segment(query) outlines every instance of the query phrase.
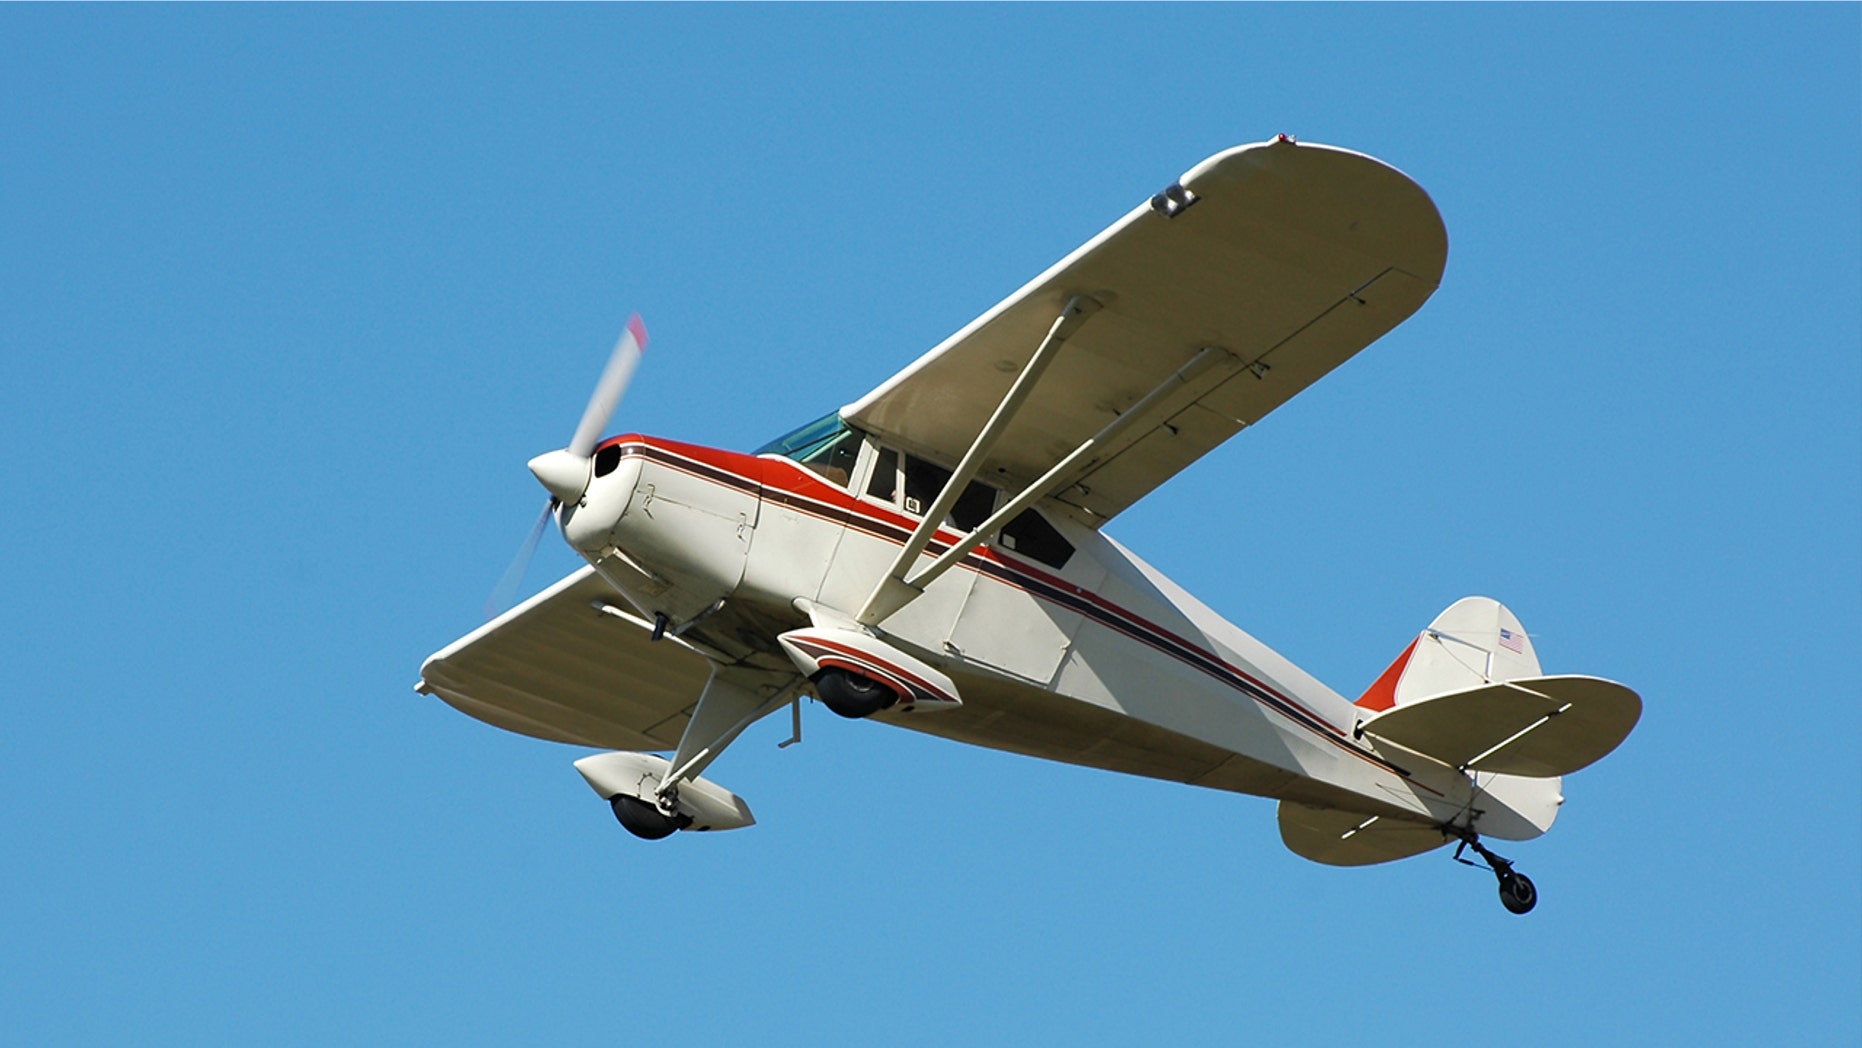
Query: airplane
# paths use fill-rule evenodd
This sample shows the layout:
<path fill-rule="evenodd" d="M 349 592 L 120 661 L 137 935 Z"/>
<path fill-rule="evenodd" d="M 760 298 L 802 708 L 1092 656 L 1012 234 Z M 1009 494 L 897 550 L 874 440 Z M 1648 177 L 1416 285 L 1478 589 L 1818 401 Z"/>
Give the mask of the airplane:
<path fill-rule="evenodd" d="M 1445 609 L 1354 702 L 1221 617 L 1109 536 L 1104 526 L 1148 492 L 1288 400 L 1412 315 L 1438 287 L 1447 257 L 1446 229 L 1429 195 L 1399 170 L 1361 153 L 1279 137 L 1213 155 L 866 395 L 747 454 L 632 433 L 600 440 L 649 340 L 637 315 L 627 324 L 569 445 L 528 462 L 550 498 L 513 568 L 518 578 L 550 520 L 588 564 L 426 659 L 416 690 L 511 732 L 598 750 L 573 764 L 626 830 L 643 839 L 751 826 L 748 803 L 704 774 L 750 724 L 787 707 L 799 742 L 804 697 L 835 712 L 993 749 L 1277 800 L 1280 838 L 1298 856 L 1339 867 L 1382 863 L 1456 844 L 1454 859 L 1493 871 L 1505 909 L 1525 914 L 1537 903 L 1535 885 L 1482 840 L 1528 841 L 1549 830 L 1563 802 L 1562 779 L 1615 750 L 1640 719 L 1641 698 L 1625 685 L 1591 676 L 1543 674 L 1530 632 L 1497 600 L 1470 596 Z"/>

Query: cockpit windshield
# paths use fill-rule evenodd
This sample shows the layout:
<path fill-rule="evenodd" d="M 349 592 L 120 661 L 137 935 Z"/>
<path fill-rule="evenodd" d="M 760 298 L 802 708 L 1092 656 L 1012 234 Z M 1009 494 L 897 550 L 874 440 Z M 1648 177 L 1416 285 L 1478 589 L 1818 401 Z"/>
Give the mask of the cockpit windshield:
<path fill-rule="evenodd" d="M 843 422 L 836 412 L 798 428 L 756 449 L 754 455 L 775 454 L 791 459 L 835 484 L 845 487 L 849 481 L 861 445 L 861 435 Z"/>
<path fill-rule="evenodd" d="M 754 455 L 773 454 L 797 460 L 806 457 L 807 453 L 833 441 L 835 437 L 850 430 L 841 419 L 837 411 L 797 428 L 761 446 L 754 451 Z"/>

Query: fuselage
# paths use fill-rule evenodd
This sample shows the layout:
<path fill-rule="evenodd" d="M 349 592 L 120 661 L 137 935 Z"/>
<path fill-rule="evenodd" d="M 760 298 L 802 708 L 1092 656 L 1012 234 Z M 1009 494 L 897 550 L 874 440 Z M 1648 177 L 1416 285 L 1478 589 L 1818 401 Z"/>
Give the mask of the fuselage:
<path fill-rule="evenodd" d="M 948 674 L 962 690 L 963 707 L 945 713 L 882 713 L 878 719 L 967 742 L 1051 759 L 1229 790 L 1431 822 L 1444 822 L 1467 810 L 1476 792 L 1467 776 L 1424 757 L 1380 752 L 1353 731 L 1366 712 L 1222 618 L 1104 534 L 1045 504 L 1034 522 L 1018 518 L 879 626 L 885 639 Z M 581 503 L 561 513 L 564 535 L 642 614 L 735 659 L 777 670 L 789 664 L 773 642 L 777 633 L 809 624 L 809 605 L 854 613 L 919 522 L 914 511 L 927 504 L 909 471 L 934 469 L 907 453 L 844 429 L 834 453 L 818 451 L 806 465 L 779 454 L 743 454 L 637 435 L 612 438 L 597 449 L 595 475 Z M 964 534 L 952 522 L 937 531 L 926 556 L 945 550 Z"/>

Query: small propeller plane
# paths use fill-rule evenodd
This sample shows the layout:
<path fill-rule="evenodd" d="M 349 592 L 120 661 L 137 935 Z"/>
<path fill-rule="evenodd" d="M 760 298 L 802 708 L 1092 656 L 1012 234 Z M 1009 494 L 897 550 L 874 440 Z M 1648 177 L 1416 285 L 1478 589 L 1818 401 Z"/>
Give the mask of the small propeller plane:
<path fill-rule="evenodd" d="M 1561 779 L 1610 753 L 1636 725 L 1642 701 L 1626 686 L 1590 676 L 1543 675 L 1530 633 L 1500 602 L 1471 596 L 1444 610 L 1356 700 L 1346 699 L 1223 618 L 1104 533 L 1106 524 L 1160 483 L 1282 404 L 1409 317 L 1437 289 L 1447 257 L 1446 229 L 1429 196 L 1407 176 L 1370 156 L 1281 137 L 1215 154 L 865 396 L 748 454 L 635 434 L 600 439 L 648 341 L 637 315 L 629 324 L 569 445 L 528 463 L 550 498 L 513 571 L 520 574 L 550 518 L 587 565 L 427 659 L 417 689 L 506 731 L 601 750 L 574 765 L 628 831 L 645 839 L 752 825 L 748 804 L 704 774 L 751 723 L 788 707 L 798 741 L 805 696 L 835 712 L 1034 757 L 1277 799 L 1281 840 L 1297 855 L 1345 867 L 1395 860 L 1455 843 L 1495 873 L 1505 908 L 1523 914 L 1536 904 L 1535 886 L 1481 840 L 1530 840 L 1549 829 L 1563 801 Z"/>

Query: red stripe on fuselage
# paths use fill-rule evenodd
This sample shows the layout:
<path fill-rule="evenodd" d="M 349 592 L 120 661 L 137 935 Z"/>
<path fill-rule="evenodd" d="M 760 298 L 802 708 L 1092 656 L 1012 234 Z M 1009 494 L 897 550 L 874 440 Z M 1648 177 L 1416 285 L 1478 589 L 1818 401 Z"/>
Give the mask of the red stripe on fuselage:
<path fill-rule="evenodd" d="M 854 526 L 871 535 L 902 545 L 919 523 L 916 519 L 858 499 L 794 462 L 776 455 L 757 456 L 629 433 L 603 442 L 601 446 L 622 445 L 624 455 L 640 453 L 669 468 L 741 489 L 758 488 L 762 497 L 839 526 Z M 1400 776 L 1438 796 L 1439 792 L 1415 782 L 1407 771 L 1348 742 L 1345 732 L 1302 704 L 1198 646 L 1091 591 L 1016 560 L 1011 561 L 989 546 L 979 546 L 964 557 L 963 568 L 984 572 L 972 559 L 999 569 L 985 572 L 996 580 L 1043 600 L 1064 605 L 1067 596 L 1091 605 L 1098 613 L 1083 612 L 1103 624 L 1205 673 L 1358 758 Z M 964 538 L 961 533 L 940 527 L 924 553 L 933 556 Z M 813 502 L 836 512 L 826 515 L 795 500 Z M 1040 588 L 1019 584 L 1013 575 L 1024 576 Z M 1224 675 L 1245 683 L 1246 688 L 1224 679 Z"/>
<path fill-rule="evenodd" d="M 863 660 L 913 686 L 939 701 L 958 703 L 957 697 L 947 693 L 922 677 L 864 650 L 826 639 L 817 634 L 808 637 L 800 643 L 802 647 L 812 646 L 853 658 Z"/>

